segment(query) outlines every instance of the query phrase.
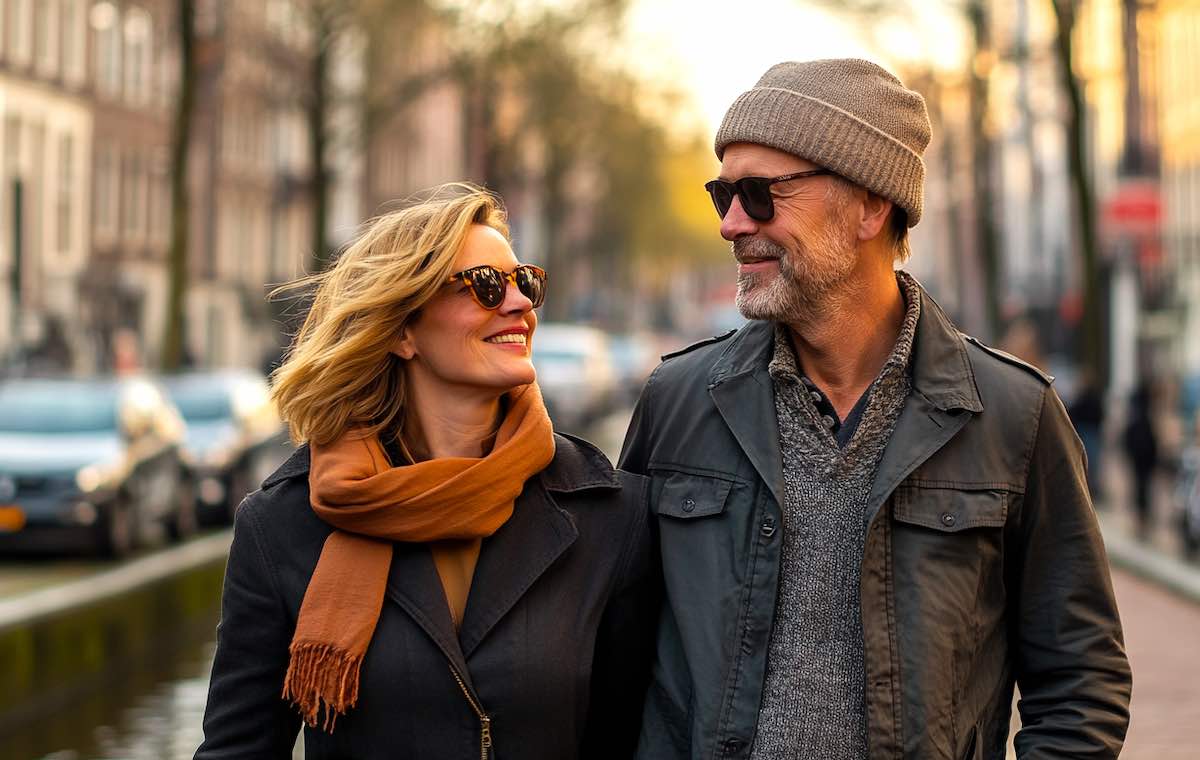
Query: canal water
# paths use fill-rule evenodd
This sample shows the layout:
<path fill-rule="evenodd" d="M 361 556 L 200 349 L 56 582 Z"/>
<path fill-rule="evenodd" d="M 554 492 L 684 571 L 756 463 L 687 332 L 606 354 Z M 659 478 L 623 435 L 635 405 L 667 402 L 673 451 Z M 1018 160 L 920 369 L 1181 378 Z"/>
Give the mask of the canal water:
<path fill-rule="evenodd" d="M 152 663 L 105 678 L 103 683 L 88 684 L 5 735 L 2 756 L 7 760 L 190 760 L 202 738 L 201 725 L 215 640 L 210 636 L 196 636 L 184 645 L 160 648 Z"/>

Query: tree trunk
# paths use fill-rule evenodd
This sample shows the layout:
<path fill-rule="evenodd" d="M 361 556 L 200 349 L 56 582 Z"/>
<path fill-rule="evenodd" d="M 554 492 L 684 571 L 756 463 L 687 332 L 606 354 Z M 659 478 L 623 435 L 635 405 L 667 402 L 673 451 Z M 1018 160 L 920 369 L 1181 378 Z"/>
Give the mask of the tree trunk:
<path fill-rule="evenodd" d="M 1103 362 L 1101 309 L 1098 298 L 1099 288 L 1098 245 L 1096 229 L 1094 193 L 1086 161 L 1086 115 L 1081 88 L 1073 70 L 1072 37 L 1075 19 L 1075 7 L 1072 0 L 1051 0 L 1057 24 L 1055 49 L 1057 54 L 1063 90 L 1067 98 L 1069 108 L 1066 130 L 1070 179 L 1076 213 L 1076 224 L 1082 269 L 1083 307 L 1080 327 L 1083 345 L 1083 364 L 1102 385 L 1106 385 L 1107 375 Z"/>
<path fill-rule="evenodd" d="M 160 364 L 163 371 L 176 371 L 184 365 L 185 317 L 185 299 L 188 277 L 189 200 L 188 195 L 188 158 L 196 84 L 195 65 L 194 0 L 178 0 L 177 5 L 180 58 L 180 78 L 172 140 L 171 171 L 171 240 L 168 261 L 168 295 L 166 320 Z"/>
<path fill-rule="evenodd" d="M 314 2 L 311 15 L 314 49 L 309 71 L 311 91 L 306 107 L 310 141 L 310 209 L 312 257 L 310 267 L 311 272 L 323 271 L 328 265 L 330 257 L 327 226 L 330 185 L 330 174 L 326 161 L 328 137 L 329 79 L 330 48 L 333 36 L 332 23 L 323 3 Z"/>
<path fill-rule="evenodd" d="M 1000 301 L 1000 256 L 996 221 L 997 197 L 994 186 L 993 157 L 993 142 L 986 123 L 988 111 L 988 83 L 990 71 L 991 47 L 988 10 L 983 0 L 971 0 L 966 9 L 972 32 L 972 55 L 969 64 L 969 90 L 973 145 L 973 196 L 976 214 L 977 246 L 983 268 L 987 326 L 993 340 L 997 337 L 1002 327 Z"/>

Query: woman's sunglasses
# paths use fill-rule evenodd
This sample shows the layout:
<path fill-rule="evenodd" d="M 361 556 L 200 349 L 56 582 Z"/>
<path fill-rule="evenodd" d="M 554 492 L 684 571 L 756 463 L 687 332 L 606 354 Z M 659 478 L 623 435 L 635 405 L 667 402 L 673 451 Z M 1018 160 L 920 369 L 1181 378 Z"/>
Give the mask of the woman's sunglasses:
<path fill-rule="evenodd" d="M 710 180 L 705 186 L 711 197 L 719 216 L 723 219 L 729 211 L 735 196 L 739 198 L 743 209 L 749 217 L 757 221 L 764 222 L 771 220 L 774 215 L 773 197 L 770 188 L 777 183 L 815 176 L 835 174 L 829 169 L 816 169 L 772 178 L 758 177 L 744 177 L 734 182 L 718 179 Z"/>
<path fill-rule="evenodd" d="M 476 302 L 485 309 L 492 310 L 499 308 L 504 301 L 508 284 L 512 282 L 524 296 L 532 302 L 533 308 L 539 308 L 544 303 L 547 276 L 546 272 L 539 267 L 529 264 L 520 266 L 507 273 L 496 267 L 489 265 L 482 265 L 465 270 L 452 275 L 448 278 L 447 283 L 462 283 L 469 287 Z"/>

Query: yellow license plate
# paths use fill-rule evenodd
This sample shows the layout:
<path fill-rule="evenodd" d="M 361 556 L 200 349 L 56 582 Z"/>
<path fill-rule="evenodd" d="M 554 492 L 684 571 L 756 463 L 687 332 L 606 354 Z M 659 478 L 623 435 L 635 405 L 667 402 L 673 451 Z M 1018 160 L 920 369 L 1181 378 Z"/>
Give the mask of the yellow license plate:
<path fill-rule="evenodd" d="M 15 532 L 20 530 L 24 527 L 26 519 L 23 511 L 19 506 L 13 505 L 2 505 L 0 508 L 0 532 Z"/>

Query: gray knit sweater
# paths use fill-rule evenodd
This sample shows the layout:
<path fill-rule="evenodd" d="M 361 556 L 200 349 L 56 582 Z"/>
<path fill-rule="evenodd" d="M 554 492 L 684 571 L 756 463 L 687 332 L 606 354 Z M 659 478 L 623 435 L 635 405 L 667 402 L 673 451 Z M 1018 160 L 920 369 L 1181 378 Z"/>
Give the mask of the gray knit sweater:
<path fill-rule="evenodd" d="M 825 760 L 859 760 L 867 758 L 864 653 L 859 584 L 865 533 L 865 505 L 882 454 L 911 386 L 908 366 L 921 302 L 916 284 L 905 272 L 896 276 L 906 300 L 906 314 L 894 350 L 869 389 L 863 416 L 845 447 L 840 447 L 804 381 L 786 327 L 777 325 L 774 352 L 769 368 L 773 382 L 784 472 L 783 537 L 779 590 L 757 732 L 751 756 L 754 760 L 819 757 Z"/>

